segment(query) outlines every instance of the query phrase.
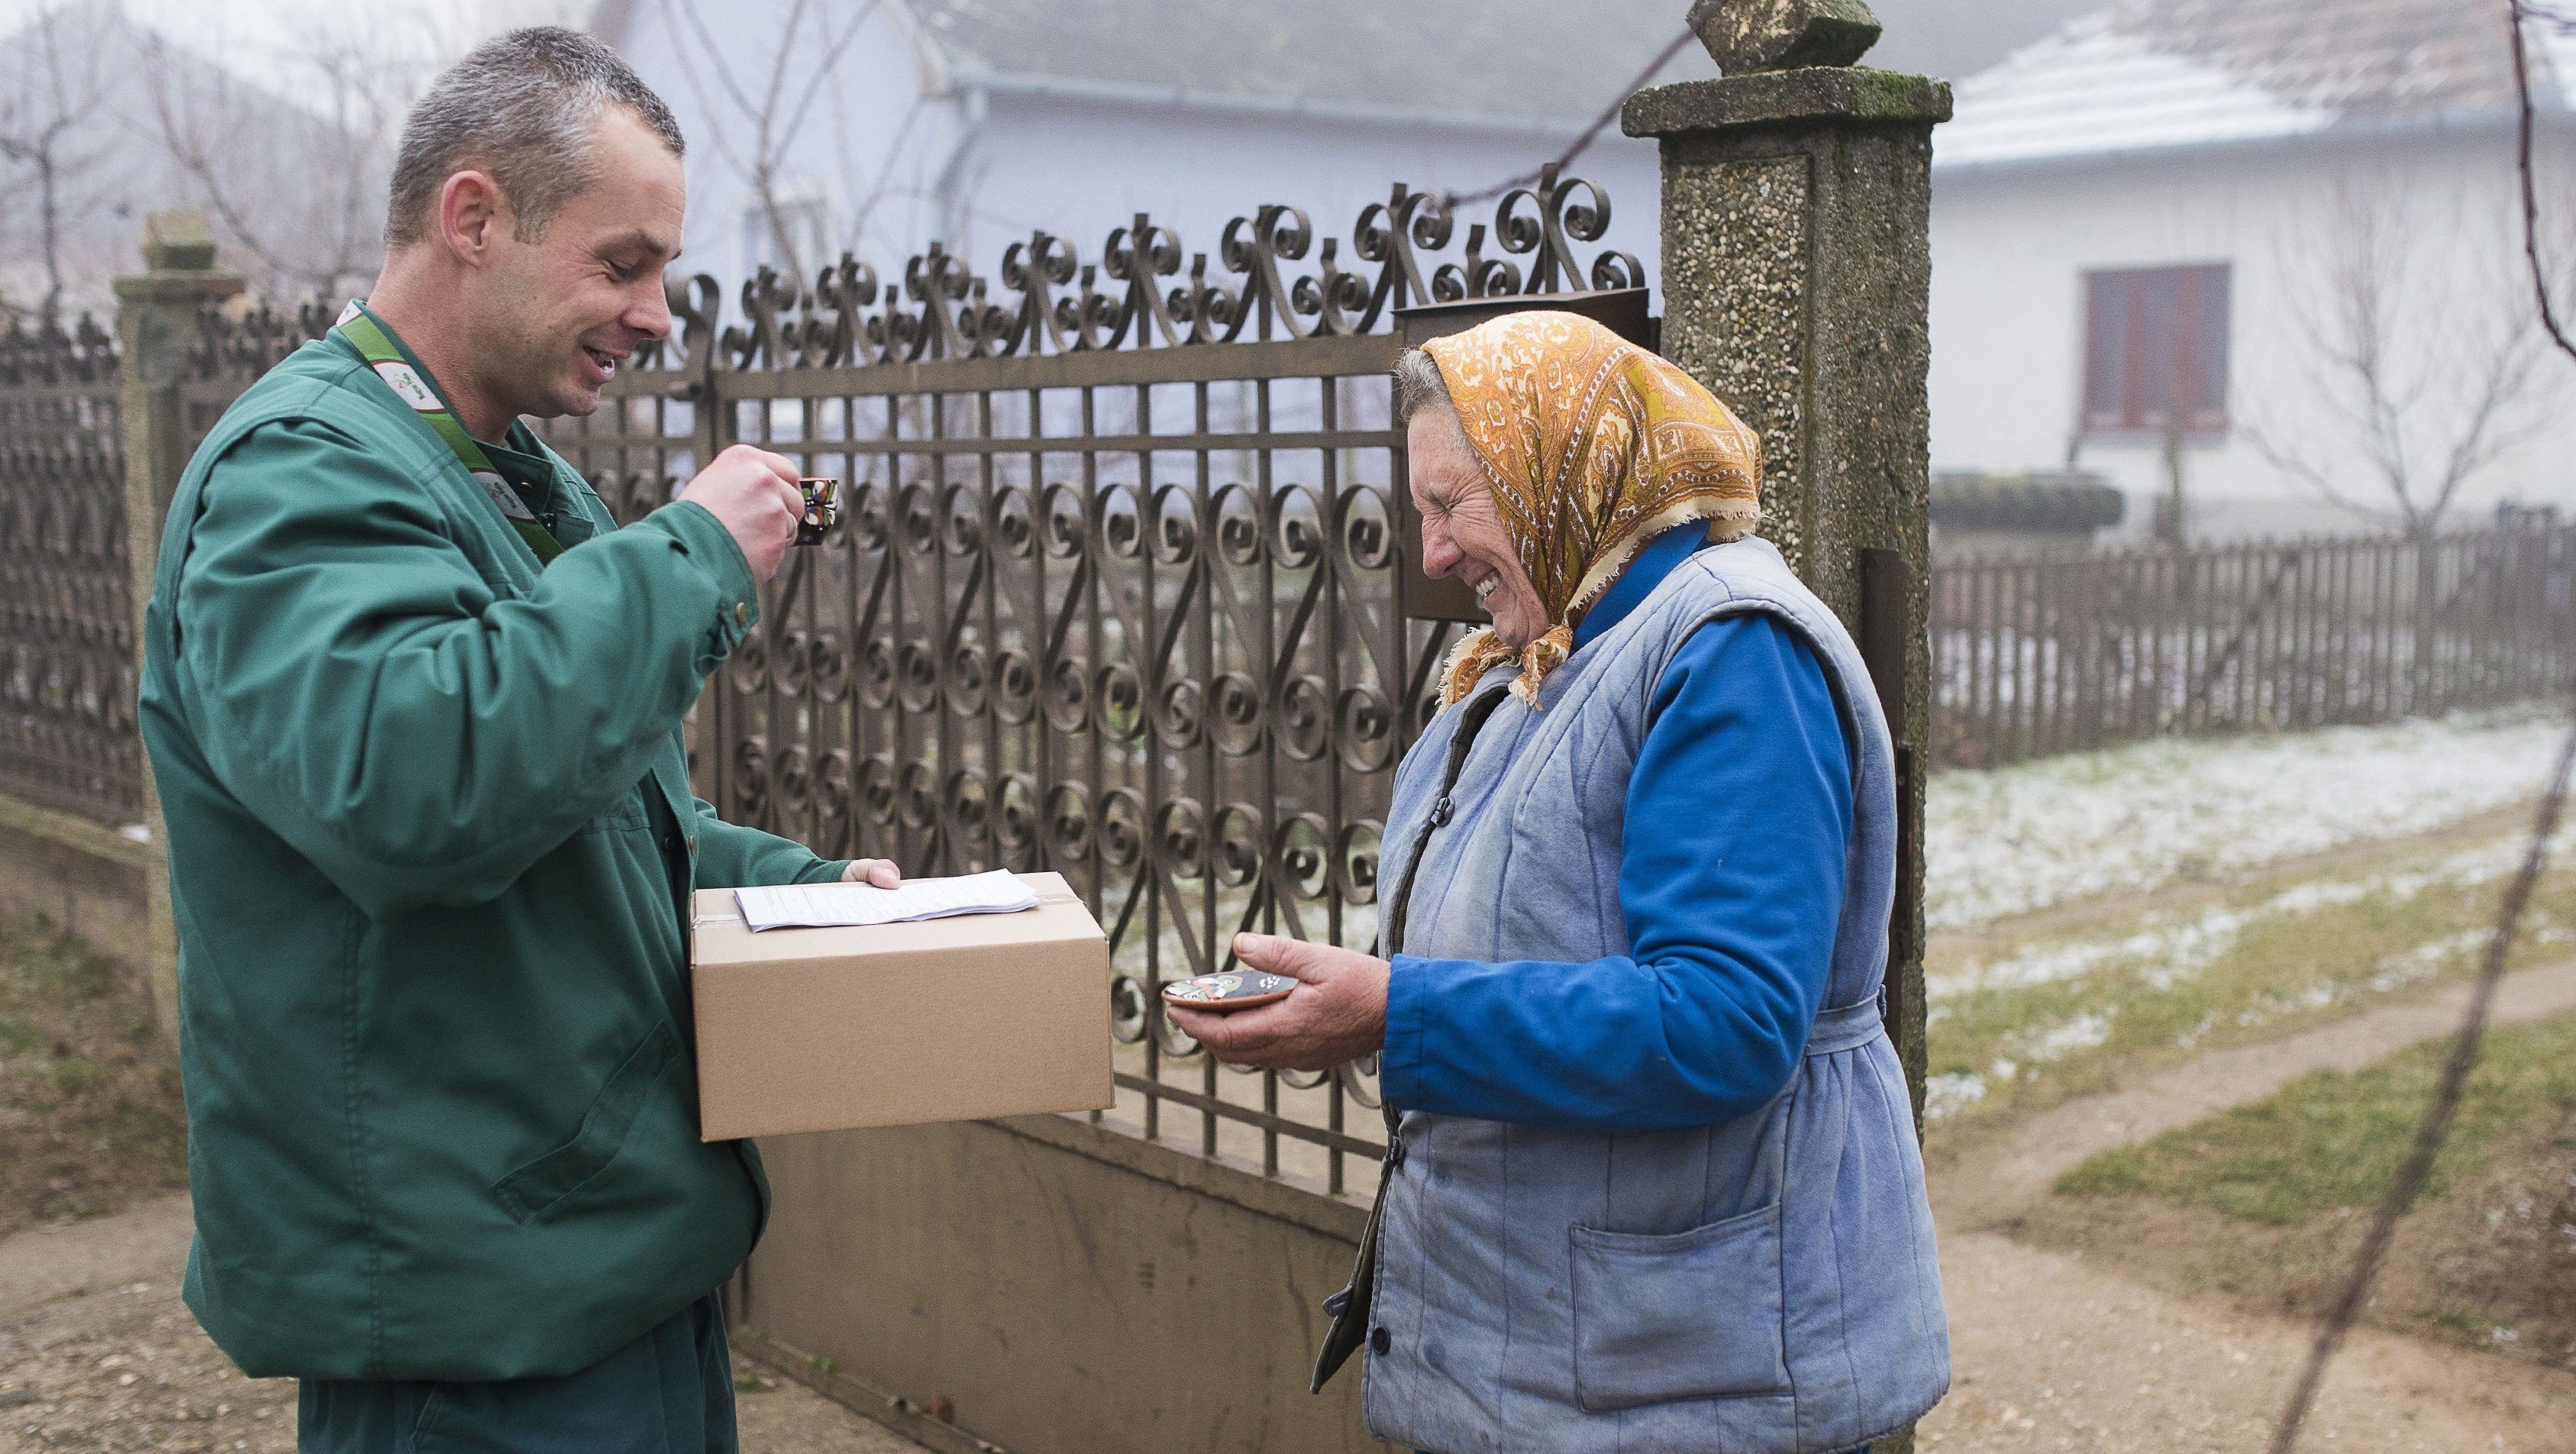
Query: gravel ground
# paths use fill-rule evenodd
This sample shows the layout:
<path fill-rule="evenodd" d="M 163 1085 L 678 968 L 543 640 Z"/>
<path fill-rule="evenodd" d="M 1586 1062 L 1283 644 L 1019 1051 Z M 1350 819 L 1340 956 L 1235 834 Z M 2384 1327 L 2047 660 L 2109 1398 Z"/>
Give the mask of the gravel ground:
<path fill-rule="evenodd" d="M 230 1450 L 285 1454 L 293 1449 L 296 1389 L 290 1380 L 247 1380 L 204 1336 L 177 1296 L 190 1227 L 185 1197 L 164 1197 L 112 1216 L 38 1227 L 0 1241 L 0 1454 L 59 1454 L 63 1451 L 150 1451 L 154 1454 L 207 1454 Z M 919 1454 L 919 1447 L 795 1384 L 743 1368 L 748 1383 L 738 1400 L 744 1454 Z"/>

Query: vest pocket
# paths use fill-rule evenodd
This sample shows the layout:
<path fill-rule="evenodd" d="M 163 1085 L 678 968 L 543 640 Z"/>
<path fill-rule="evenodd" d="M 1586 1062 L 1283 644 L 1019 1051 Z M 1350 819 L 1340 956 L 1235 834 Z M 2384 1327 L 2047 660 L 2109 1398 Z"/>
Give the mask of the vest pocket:
<path fill-rule="evenodd" d="M 1651 1235 L 1571 1227 L 1574 1375 L 1580 1407 L 1594 1413 L 1674 1400 L 1785 1394 L 1791 1390 L 1785 1365 L 1779 1208 L 1776 1204 L 1677 1234 Z"/>
<path fill-rule="evenodd" d="M 523 1224 L 545 1218 L 555 1206 L 606 1167 L 619 1151 L 654 1081 L 679 1056 L 676 1036 L 668 1025 L 658 1025 L 608 1080 L 585 1113 L 570 1141 L 514 1170 L 491 1190 L 513 1219 Z"/>

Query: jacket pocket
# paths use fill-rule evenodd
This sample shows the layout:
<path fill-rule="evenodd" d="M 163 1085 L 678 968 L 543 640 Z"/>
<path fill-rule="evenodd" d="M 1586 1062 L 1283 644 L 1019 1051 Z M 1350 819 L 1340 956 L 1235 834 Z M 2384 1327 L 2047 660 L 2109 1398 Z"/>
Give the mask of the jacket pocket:
<path fill-rule="evenodd" d="M 1785 1365 L 1779 1208 L 1776 1204 L 1677 1234 L 1647 1235 L 1571 1227 L 1575 1383 L 1582 1408 L 1599 1412 L 1673 1400 L 1785 1394 L 1790 1388 Z"/>
<path fill-rule="evenodd" d="M 679 1057 L 676 1036 L 668 1025 L 660 1025 L 631 1053 L 598 1093 L 572 1137 L 559 1147 L 515 1169 L 492 1188 L 493 1196 L 521 1224 L 545 1219 L 556 1206 L 605 1168 L 616 1157 L 656 1079 Z"/>

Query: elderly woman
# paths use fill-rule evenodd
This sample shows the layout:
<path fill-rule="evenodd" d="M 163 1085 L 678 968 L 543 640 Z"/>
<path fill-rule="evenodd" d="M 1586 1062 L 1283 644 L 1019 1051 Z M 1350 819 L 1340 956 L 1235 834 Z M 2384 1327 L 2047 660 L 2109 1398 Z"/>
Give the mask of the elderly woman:
<path fill-rule="evenodd" d="M 1427 571 L 1468 581 L 1492 618 L 1447 663 L 1442 710 L 1400 766 L 1385 835 L 1396 889 L 1382 909 L 1384 959 L 1268 936 L 1238 936 L 1238 959 L 1302 981 L 1285 1001 L 1229 1015 L 1175 1008 L 1177 1022 L 1223 1059 L 1313 1070 L 1381 1051 L 1386 1101 L 1399 1110 L 1377 1212 L 1317 1378 L 1364 1342 L 1370 1431 L 1428 1452 L 1815 1454 L 1865 1444 L 1918 1418 L 1947 1390 L 1949 1356 L 1932 1229 L 1902 1071 L 1879 1018 L 1897 842 L 1890 738 L 1853 642 L 1754 529 L 1758 443 L 1711 394 L 1665 361 L 1570 313 L 1518 312 L 1404 355 L 1396 371 Z"/>

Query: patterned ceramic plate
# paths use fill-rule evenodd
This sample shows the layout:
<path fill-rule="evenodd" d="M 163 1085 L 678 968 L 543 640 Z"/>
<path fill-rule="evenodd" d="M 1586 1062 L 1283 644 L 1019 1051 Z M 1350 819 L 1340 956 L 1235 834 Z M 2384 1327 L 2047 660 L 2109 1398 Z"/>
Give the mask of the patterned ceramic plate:
<path fill-rule="evenodd" d="M 1167 1003 L 1214 1011 L 1231 1011 L 1272 1003 L 1285 998 L 1298 982 L 1293 977 L 1249 970 L 1206 975 L 1164 984 L 1161 993 Z"/>

